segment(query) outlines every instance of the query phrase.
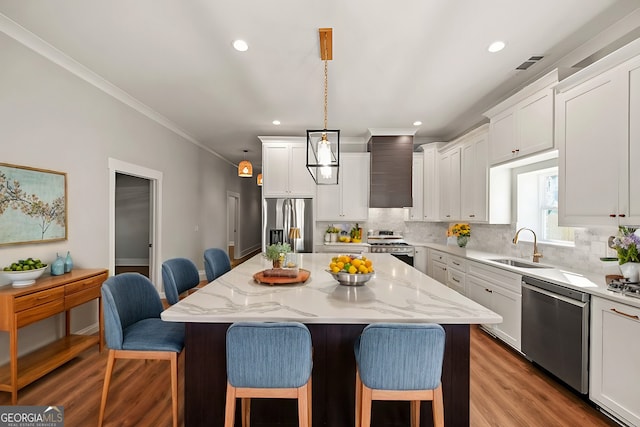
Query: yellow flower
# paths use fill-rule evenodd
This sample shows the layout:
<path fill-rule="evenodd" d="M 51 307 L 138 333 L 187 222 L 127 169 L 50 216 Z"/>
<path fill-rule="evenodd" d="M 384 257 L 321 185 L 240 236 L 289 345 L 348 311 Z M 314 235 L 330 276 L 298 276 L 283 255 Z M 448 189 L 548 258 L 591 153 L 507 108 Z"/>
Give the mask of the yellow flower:
<path fill-rule="evenodd" d="M 450 225 L 447 231 L 447 237 L 470 236 L 471 232 L 470 225 L 467 223 L 457 223 Z"/>

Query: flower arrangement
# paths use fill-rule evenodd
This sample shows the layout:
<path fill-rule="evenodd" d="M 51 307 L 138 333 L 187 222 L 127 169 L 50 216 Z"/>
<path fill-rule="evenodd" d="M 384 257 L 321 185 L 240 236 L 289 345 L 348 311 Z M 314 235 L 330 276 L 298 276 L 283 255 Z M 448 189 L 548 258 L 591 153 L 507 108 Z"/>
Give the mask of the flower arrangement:
<path fill-rule="evenodd" d="M 471 235 L 471 231 L 470 227 L 468 223 L 458 223 L 450 225 L 447 231 L 447 237 L 456 237 L 465 236 L 469 237 Z"/>
<path fill-rule="evenodd" d="M 279 267 L 284 260 L 286 254 L 291 252 L 291 246 L 287 243 L 277 243 L 266 247 L 266 251 L 264 253 L 264 257 L 273 262 L 275 268 Z"/>
<path fill-rule="evenodd" d="M 616 250 L 620 264 L 624 264 L 628 262 L 640 262 L 639 248 L 640 246 L 640 236 L 637 230 L 635 232 L 624 226 L 619 226 L 619 231 L 617 236 L 613 239 L 611 247 Z"/>

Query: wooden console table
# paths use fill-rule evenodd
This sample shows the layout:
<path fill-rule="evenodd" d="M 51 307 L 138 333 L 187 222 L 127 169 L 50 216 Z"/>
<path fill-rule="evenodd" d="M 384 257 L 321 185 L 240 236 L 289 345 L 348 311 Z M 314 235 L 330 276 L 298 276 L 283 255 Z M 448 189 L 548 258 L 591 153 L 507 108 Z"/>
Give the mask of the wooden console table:
<path fill-rule="evenodd" d="M 60 276 L 46 276 L 39 279 L 31 286 L 19 288 L 8 286 L 0 288 L 0 330 L 9 332 L 9 341 L 10 363 L 0 367 L 0 391 L 12 392 L 12 404 L 17 404 L 17 391 L 72 359 L 85 350 L 96 344 L 102 352 L 104 331 L 101 295 L 101 286 L 108 276 L 107 269 L 77 269 Z M 64 337 L 19 358 L 18 357 L 18 329 L 65 311 L 66 333 Z M 70 309 L 98 298 L 99 314 L 99 335 L 73 335 L 70 330 Z"/>

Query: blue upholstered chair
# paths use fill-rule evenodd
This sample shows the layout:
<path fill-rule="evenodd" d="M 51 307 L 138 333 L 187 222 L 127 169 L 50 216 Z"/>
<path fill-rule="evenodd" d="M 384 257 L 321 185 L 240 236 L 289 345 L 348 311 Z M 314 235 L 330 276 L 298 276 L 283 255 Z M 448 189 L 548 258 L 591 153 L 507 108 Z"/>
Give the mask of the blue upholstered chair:
<path fill-rule="evenodd" d="M 162 263 L 162 277 L 166 300 L 171 305 L 178 303 L 180 294 L 197 287 L 200 281 L 198 269 L 195 264 L 191 260 L 184 258 L 173 258 Z"/>
<path fill-rule="evenodd" d="M 204 260 L 206 276 L 208 282 L 211 282 L 220 276 L 231 270 L 231 263 L 228 254 L 224 250 L 217 248 L 211 248 L 204 251 Z"/>
<path fill-rule="evenodd" d="M 236 398 L 242 398 L 242 427 L 248 427 L 250 416 L 250 398 L 297 398 L 298 404 L 299 426 L 306 427 L 311 425 L 311 389 L 312 351 L 311 336 L 307 327 L 300 323 L 290 322 L 263 323 L 258 322 L 240 322 L 229 326 L 226 337 L 227 385 L 225 416 L 225 427 L 232 427 L 234 422 Z"/>
<path fill-rule="evenodd" d="M 106 279 L 101 288 L 104 314 L 105 340 L 109 351 L 99 415 L 99 426 L 102 426 L 110 381 L 116 359 L 157 359 L 170 361 L 171 369 L 171 379 L 173 426 L 178 426 L 178 356 L 184 347 L 184 325 L 180 323 L 163 322 L 160 317 L 163 307 L 159 294 L 149 279 L 138 273 L 123 273 Z"/>
<path fill-rule="evenodd" d="M 407 400 L 411 402 L 411 427 L 420 426 L 420 400 L 431 400 L 433 408 L 433 426 L 444 426 L 444 412 L 441 382 L 441 376 L 445 342 L 445 333 L 443 328 L 436 324 L 405 324 L 379 323 L 366 326 L 354 347 L 357 365 L 356 380 L 356 426 L 370 427 L 372 400 Z"/>

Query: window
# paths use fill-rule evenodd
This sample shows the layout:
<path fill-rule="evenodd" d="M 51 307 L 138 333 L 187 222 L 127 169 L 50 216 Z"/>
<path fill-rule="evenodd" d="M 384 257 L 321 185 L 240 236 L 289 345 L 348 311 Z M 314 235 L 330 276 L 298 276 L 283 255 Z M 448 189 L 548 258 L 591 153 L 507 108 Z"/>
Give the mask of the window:
<path fill-rule="evenodd" d="M 517 229 L 524 227 L 532 229 L 536 232 L 539 242 L 563 245 L 574 245 L 574 228 L 558 226 L 558 167 L 551 162 L 542 163 L 514 170 L 517 183 Z M 532 241 L 533 237 L 528 235 L 522 235 L 522 240 Z"/>

